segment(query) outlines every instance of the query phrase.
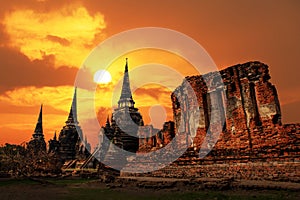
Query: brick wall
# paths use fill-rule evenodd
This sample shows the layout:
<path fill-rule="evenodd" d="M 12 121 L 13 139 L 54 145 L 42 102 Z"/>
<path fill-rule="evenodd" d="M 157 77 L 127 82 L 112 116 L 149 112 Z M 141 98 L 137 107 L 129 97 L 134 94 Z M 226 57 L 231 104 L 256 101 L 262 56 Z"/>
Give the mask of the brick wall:
<path fill-rule="evenodd" d="M 229 67 L 219 72 L 213 72 L 200 76 L 188 76 L 183 82 L 171 95 L 173 109 L 174 123 L 168 122 L 170 126 L 165 126 L 161 131 L 150 139 L 146 137 L 153 134 L 151 127 L 142 128 L 139 134 L 146 136 L 140 142 L 140 154 L 134 162 L 142 164 L 140 168 L 158 164 L 151 163 L 142 155 L 142 151 L 154 151 L 165 146 L 176 133 L 176 145 L 174 151 L 182 146 L 189 146 L 185 153 L 168 167 L 146 174 L 135 174 L 121 173 L 124 175 L 170 177 L 230 177 L 246 179 L 285 180 L 298 182 L 300 178 L 300 124 L 281 124 L 281 112 L 277 92 L 275 86 L 271 84 L 268 66 L 259 62 L 250 62 Z M 199 157 L 199 149 L 209 152 L 205 157 Z M 216 134 L 217 130 L 221 130 L 220 134 Z M 224 127 L 220 122 L 225 121 Z"/>
<path fill-rule="evenodd" d="M 298 170 L 300 166 L 300 162 L 278 162 L 258 162 L 236 163 L 217 164 L 205 165 L 171 165 L 162 169 L 155 171 L 151 173 L 143 174 L 131 174 L 122 172 L 120 176 L 144 176 L 161 177 L 184 178 L 206 178 L 204 177 L 213 178 L 230 178 L 252 180 L 264 180 L 281 181 L 300 182 L 300 171 Z"/>

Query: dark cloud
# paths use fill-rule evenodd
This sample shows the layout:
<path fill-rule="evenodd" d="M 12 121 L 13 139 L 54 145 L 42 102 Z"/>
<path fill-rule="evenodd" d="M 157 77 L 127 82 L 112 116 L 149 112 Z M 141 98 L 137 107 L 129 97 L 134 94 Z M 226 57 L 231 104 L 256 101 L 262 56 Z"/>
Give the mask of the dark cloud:
<path fill-rule="evenodd" d="M 55 57 L 52 55 L 46 55 L 40 60 L 35 60 L 31 61 L 28 57 L 18 51 L 18 50 L 6 47 L 0 47 L 0 60 L 1 64 L 0 83 L 0 93 L 11 89 L 16 88 L 27 86 L 34 86 L 38 87 L 47 86 L 73 85 L 75 80 L 76 72 L 77 74 L 78 69 L 70 67 L 62 66 L 56 69 L 54 67 L 54 63 Z"/>
<path fill-rule="evenodd" d="M 110 35 L 133 28 L 149 26 L 170 28 L 181 32 L 193 38 L 205 48 L 220 69 L 240 63 L 247 62 L 253 60 L 258 60 L 269 65 L 270 72 L 272 77 L 271 82 L 276 85 L 279 96 L 286 94 L 292 88 L 298 89 L 300 85 L 299 73 L 300 74 L 299 62 L 300 42 L 300 13 L 299 15 L 300 1 L 291 0 L 285 1 L 275 1 L 271 0 L 259 1 L 208 1 L 190 0 L 189 2 L 169 0 L 161 1 L 156 0 L 150 1 L 144 1 L 134 0 L 130 1 L 117 0 L 112 3 L 104 0 L 101 4 L 96 1 L 84 1 L 89 10 L 94 13 L 99 11 L 104 14 L 107 24 L 107 28 L 106 32 Z M 285 122 L 291 122 L 300 121 L 299 116 L 296 111 L 300 110 L 300 105 L 295 103 L 288 106 L 282 106 Z M 121 18 L 126 23 L 120 23 Z M 151 92 L 152 95 L 157 98 L 156 94 Z"/>
<path fill-rule="evenodd" d="M 9 37 L 4 30 L 4 25 L 0 23 L 0 46 L 3 46 L 9 42 Z"/>
<path fill-rule="evenodd" d="M 70 45 L 70 41 L 64 38 L 59 37 L 57 36 L 51 35 L 47 35 L 46 39 L 50 40 L 50 41 L 58 43 L 63 46 L 68 46 Z"/>
<path fill-rule="evenodd" d="M 165 97 L 165 95 L 169 96 L 171 95 L 171 91 L 168 91 L 163 88 L 154 88 L 148 87 L 150 88 L 146 87 L 148 88 L 137 88 L 134 92 L 134 94 L 140 96 L 140 95 L 144 95 L 152 97 L 157 100 L 158 100 L 162 97 Z"/>
<path fill-rule="evenodd" d="M 1 104 L 0 102 L 0 107 L 1 113 L 5 113 L 16 114 L 16 115 L 21 113 L 32 114 L 38 116 L 39 108 L 40 110 L 40 105 L 32 106 L 13 105 L 5 104 Z M 43 111 L 45 114 L 51 114 L 62 115 L 66 115 L 66 112 L 58 109 L 46 104 L 46 106 L 44 103 L 43 108 L 44 108 Z"/>
<path fill-rule="evenodd" d="M 168 0 L 163 1 L 159 0 L 147 1 L 134 0 L 130 1 L 119 0 L 111 1 L 98 1 L 86 0 L 80 2 L 86 6 L 89 12 L 93 14 L 100 12 L 104 14 L 105 19 L 107 26 L 106 32 L 108 36 L 130 29 L 138 27 L 153 26 L 169 28 L 179 31 L 191 37 L 201 44 L 208 52 L 219 67 L 222 68 L 245 62 L 252 60 L 258 60 L 267 64 L 270 66 L 271 82 L 275 84 L 278 90 L 279 96 L 292 87 L 296 89 L 300 87 L 298 60 L 300 49 L 300 18 L 299 11 L 300 1 L 286 0 L 288 1 L 275 1 L 271 0 L 259 1 L 208 1 L 190 0 L 188 3 L 184 1 Z M 20 1 L 20 0 L 0 1 L 0 19 L 8 12 L 21 8 L 29 8 L 41 12 L 46 12 L 50 10 L 59 9 L 69 3 L 74 3 L 74 1 L 62 0 L 49 0 L 42 2 L 35 0 Z M 296 116 L 295 111 L 300 109 L 299 104 L 292 104 L 290 109 L 283 105 L 283 112 L 291 116 Z M 1 29 L 0 24 L 0 44 L 3 44 L 8 38 Z M 5 66 L 3 63 L 4 59 L 2 53 L 0 58 L 2 71 Z M 38 78 L 29 76 L 27 82 L 33 82 Z M 1 72 L 0 78 L 6 78 L 7 72 L 4 76 Z M 150 93 L 156 98 L 158 98 L 155 93 Z M 15 72 L 15 76 L 22 76 L 20 75 Z M 17 79 L 9 81 L 17 82 Z M 9 75 L 13 74 L 11 69 Z M 0 80 L 1 85 L 4 80 Z M 13 85 L 9 84 L 5 81 L 6 85 Z M 22 62 L 18 63 L 22 66 Z"/>
<path fill-rule="evenodd" d="M 97 85 L 93 80 L 93 75 L 89 69 L 85 66 L 84 66 L 78 70 L 75 83 L 76 87 L 77 87 L 90 91 L 94 91 L 97 86 Z"/>

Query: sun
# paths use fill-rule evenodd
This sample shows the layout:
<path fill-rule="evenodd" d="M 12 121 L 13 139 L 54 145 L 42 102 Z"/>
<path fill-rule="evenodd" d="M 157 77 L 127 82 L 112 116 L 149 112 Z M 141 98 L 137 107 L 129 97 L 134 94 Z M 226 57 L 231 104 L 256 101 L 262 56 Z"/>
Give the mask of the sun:
<path fill-rule="evenodd" d="M 110 82 L 111 82 L 112 78 L 111 79 L 111 74 L 106 70 L 98 70 L 94 75 L 94 82 L 95 82 L 99 84 L 106 84 Z"/>

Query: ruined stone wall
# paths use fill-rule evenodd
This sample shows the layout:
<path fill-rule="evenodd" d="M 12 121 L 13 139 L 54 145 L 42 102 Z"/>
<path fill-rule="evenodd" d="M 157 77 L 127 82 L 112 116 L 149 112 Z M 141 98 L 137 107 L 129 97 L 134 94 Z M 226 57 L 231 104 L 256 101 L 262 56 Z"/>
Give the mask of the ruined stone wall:
<path fill-rule="evenodd" d="M 281 181 L 296 182 L 300 182 L 300 171 L 298 170 L 300 166 L 300 162 L 281 162 L 274 161 L 270 162 L 258 162 L 236 163 L 210 164 L 212 165 L 182 165 L 178 166 L 173 164 L 169 166 L 159 170 L 150 173 L 144 174 L 133 174 L 121 172 L 121 176 L 144 176 L 159 177 L 182 178 L 219 178 L 217 179 L 224 178 L 244 179 L 249 180 L 262 180 Z"/>
<path fill-rule="evenodd" d="M 270 140 L 275 136 L 273 135 L 281 135 L 281 138 L 276 138 L 272 141 L 276 140 L 275 144 L 263 144 L 259 147 L 253 149 L 254 156 L 240 156 L 239 149 L 234 150 L 230 148 L 226 149 L 217 146 L 220 142 L 218 142 L 209 155 L 201 159 L 193 147 L 191 147 L 178 159 L 169 166 L 163 168 L 152 172 L 139 174 L 122 172 L 121 176 L 138 176 L 190 178 L 206 177 L 215 178 L 230 178 L 254 180 L 292 181 L 295 182 L 300 182 L 300 173 L 299 169 L 300 165 L 300 124 L 286 124 L 288 125 L 278 126 L 281 127 L 274 132 L 266 132 L 264 137 Z M 144 168 L 157 165 L 157 163 L 149 163 L 149 159 L 141 156 L 135 161 L 141 164 L 141 169 Z M 220 138 L 221 143 L 224 139 Z"/>
<path fill-rule="evenodd" d="M 280 106 L 276 89 L 269 81 L 270 77 L 267 65 L 259 62 L 250 62 L 223 69 L 220 73 L 214 72 L 200 76 L 194 76 L 186 77 L 182 84 L 171 95 L 174 119 L 174 128 L 173 132 L 176 136 L 177 148 L 190 146 L 184 154 L 169 166 L 162 169 L 144 174 L 136 174 L 122 173 L 123 176 L 146 176 L 169 177 L 232 177 L 242 179 L 256 179 L 290 181 L 300 182 L 300 173 L 299 169 L 300 163 L 300 124 L 281 124 L 281 117 Z M 142 163 L 141 167 L 158 165 L 156 163 L 149 163 L 149 159 L 141 157 L 137 157 L 135 162 Z M 153 140 L 144 138 L 140 140 L 140 144 L 152 144 Z M 207 148 L 210 152 L 204 157 L 199 157 L 200 151 Z M 171 135 L 172 126 L 168 126 L 163 135 Z M 139 131 L 146 136 L 150 134 L 147 128 Z M 215 133 L 224 119 L 224 126 L 221 124 L 220 135 Z M 159 144 L 166 144 L 162 139 Z M 165 137 L 169 143 L 170 137 Z M 216 144 L 212 143 L 216 138 Z M 212 119 L 213 115 L 218 116 Z"/>
<path fill-rule="evenodd" d="M 163 128 L 160 130 L 155 128 L 151 125 L 140 126 L 137 135 L 138 133 L 139 141 L 139 148 L 138 152 L 147 152 L 156 150 L 163 147 L 169 143 L 171 142 L 175 135 L 174 128 L 174 122 L 170 121 L 164 123 Z"/>
<path fill-rule="evenodd" d="M 259 62 L 249 62 L 233 66 L 220 71 L 220 73 L 214 72 L 200 76 L 196 76 L 186 77 L 186 81 L 174 91 L 171 97 L 172 101 L 175 126 L 178 134 L 189 135 L 191 127 L 196 127 L 197 131 L 193 141 L 193 146 L 198 150 L 212 144 L 203 144 L 205 137 L 216 137 L 217 142 L 209 156 L 221 158 L 248 158 L 260 156 L 277 156 L 289 152 L 285 150 L 288 141 L 291 141 L 291 135 L 287 133 L 281 123 L 281 117 L 280 106 L 276 89 L 269 81 L 270 77 L 269 73 L 268 66 Z M 195 106 L 199 106 L 200 121 L 196 121 L 192 119 Z M 215 127 L 219 125 L 223 118 L 225 123 L 220 134 L 214 134 L 216 131 Z M 195 90 L 196 98 L 190 97 Z M 184 138 L 179 141 L 185 142 Z M 218 117 L 212 118 L 213 115 Z"/>
<path fill-rule="evenodd" d="M 159 145 L 162 141 L 160 139 L 158 135 L 159 130 L 154 128 L 152 125 L 145 125 L 147 126 L 143 126 L 139 127 L 138 133 L 139 141 L 139 152 L 144 152 L 151 151 L 152 148 L 159 146 Z"/>

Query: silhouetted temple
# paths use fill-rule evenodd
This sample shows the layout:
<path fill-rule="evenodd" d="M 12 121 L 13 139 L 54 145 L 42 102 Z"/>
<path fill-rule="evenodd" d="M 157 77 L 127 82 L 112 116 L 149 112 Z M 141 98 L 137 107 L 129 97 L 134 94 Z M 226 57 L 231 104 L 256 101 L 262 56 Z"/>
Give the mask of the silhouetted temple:
<path fill-rule="evenodd" d="M 86 159 L 89 155 L 90 148 L 90 144 L 87 143 L 86 138 L 83 141 L 83 135 L 77 119 L 77 90 L 75 87 L 75 90 L 72 103 L 68 117 L 66 123 L 65 121 L 65 125 L 60 132 L 58 139 L 57 138 L 56 133 L 55 131 L 53 139 L 49 140 L 49 152 L 52 152 L 57 154 L 63 162 L 67 161 L 78 160 L 82 160 Z"/>
<path fill-rule="evenodd" d="M 144 124 L 142 117 L 137 108 L 133 107 L 135 103 L 132 97 L 130 86 L 128 70 L 128 61 L 126 57 L 126 61 L 124 73 L 122 89 L 119 101 L 118 102 L 118 107 L 114 111 L 112 115 L 111 124 L 108 119 L 105 127 L 103 127 L 106 135 L 114 144 L 123 149 L 127 151 L 134 152 L 138 151 L 139 145 L 139 140 L 137 136 L 139 126 L 143 126 Z"/>
<path fill-rule="evenodd" d="M 58 139 L 55 131 L 53 139 L 49 139 L 49 146 L 48 153 L 55 153 L 58 158 L 63 162 L 74 161 L 74 160 L 79 161 L 83 161 L 89 157 L 90 153 L 90 145 L 87 141 L 86 136 L 83 140 L 83 135 L 77 119 L 77 90 L 75 87 L 75 90 L 69 114 L 67 120 L 60 133 Z M 46 143 L 44 139 L 42 120 L 42 106 L 41 106 L 37 124 L 32 138 L 28 144 L 26 148 L 35 154 L 41 152 L 46 152 Z"/>
<path fill-rule="evenodd" d="M 49 140 L 49 152 L 55 153 L 65 164 L 65 168 L 72 167 L 78 167 L 82 168 L 95 161 L 94 156 L 110 167 L 121 170 L 121 176 L 134 176 L 138 174 L 122 172 L 134 163 L 143 171 L 147 171 L 150 166 L 158 166 L 156 162 L 143 155 L 144 152 L 153 152 L 164 147 L 174 140 L 171 145 L 171 154 L 183 146 L 185 151 L 176 161 L 162 169 L 145 174 L 142 176 L 169 177 L 218 177 L 231 177 L 245 179 L 286 180 L 299 181 L 300 124 L 288 124 L 282 125 L 279 100 L 275 86 L 270 81 L 268 66 L 259 62 L 250 62 L 229 67 L 218 72 L 211 72 L 207 74 L 186 77 L 171 95 L 171 99 L 173 114 L 173 121 L 165 122 L 161 130 L 155 128 L 151 125 L 145 126 L 141 115 L 135 105 L 130 87 L 128 68 L 128 60 L 126 59 L 122 88 L 118 106 L 112 114 L 111 118 L 107 118 L 105 126 L 101 128 L 99 138 L 99 145 L 93 154 L 89 154 L 90 147 L 83 135 L 77 119 L 76 103 L 77 99 L 77 91 L 75 90 L 71 108 L 65 125 L 60 132 L 58 139 L 55 132 L 53 139 Z M 46 147 L 44 139 L 42 123 L 42 106 L 36 127 L 28 146 L 36 152 L 45 151 Z M 137 156 L 133 159 L 125 155 L 123 150 L 131 152 L 138 152 Z M 104 134 L 111 142 L 102 142 Z M 162 157 L 166 157 L 170 151 L 165 151 Z M 221 127 L 219 134 L 215 134 L 219 129 L 215 127 Z M 191 98 L 194 94 L 196 98 Z"/>
<path fill-rule="evenodd" d="M 28 149 L 29 149 L 36 154 L 42 151 L 46 151 L 46 144 L 44 138 L 43 130 L 42 119 L 42 108 L 43 106 L 41 105 L 40 111 L 37 123 L 35 129 L 35 130 L 29 143 L 28 144 Z"/>
<path fill-rule="evenodd" d="M 55 131 L 53 139 L 50 139 L 49 142 L 49 151 L 47 152 L 51 153 L 49 152 L 58 153 L 59 151 L 59 141 L 57 139 L 56 131 Z"/>

